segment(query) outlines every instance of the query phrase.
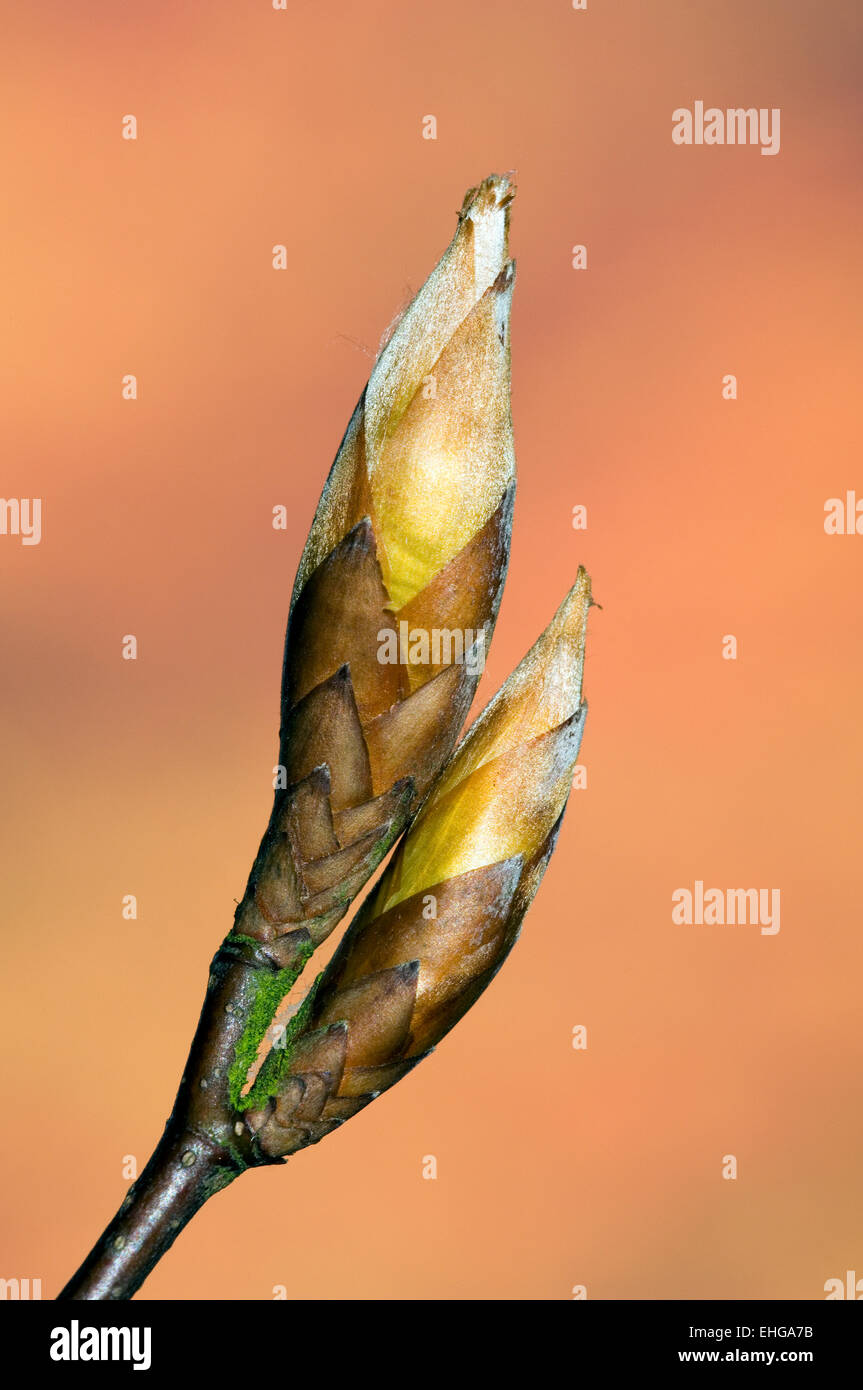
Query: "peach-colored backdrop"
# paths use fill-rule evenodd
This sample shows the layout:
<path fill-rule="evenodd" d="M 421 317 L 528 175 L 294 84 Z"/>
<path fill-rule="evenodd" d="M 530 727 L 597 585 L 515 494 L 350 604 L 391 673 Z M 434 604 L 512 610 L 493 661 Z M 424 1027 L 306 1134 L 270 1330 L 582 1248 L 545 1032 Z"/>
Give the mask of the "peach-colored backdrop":
<path fill-rule="evenodd" d="M 569 1299 L 577 1283 L 593 1298 L 824 1298 L 824 1280 L 863 1268 L 860 972 L 861 537 L 824 535 L 824 501 L 859 488 L 861 11 L 856 1 L 691 3 L 437 0 L 432 4 L 200 0 L 8 4 L 3 18 L 3 495 L 45 499 L 41 545 L 0 535 L 3 722 L 2 1276 L 41 1277 L 54 1296 L 122 1198 L 124 1155 L 145 1161 L 171 1104 L 213 952 L 228 926 L 270 807 L 283 631 L 293 576 L 319 491 L 384 329 L 448 242 L 464 190 L 491 171 L 516 170 L 513 407 L 520 478 L 510 576 L 482 694 L 487 699 L 550 616 L 583 561 L 597 593 L 588 654 L 587 790 L 574 792 L 556 855 L 515 952 L 487 994 L 426 1064 L 333 1137 L 279 1169 L 249 1174 L 200 1213 L 139 1296 L 267 1299 L 283 1283 L 290 1297 Z M 673 145 L 671 110 L 694 103 L 781 108 L 781 153 Z M 670 894 L 694 884 L 781 889 L 781 931 L 672 924 Z M 138 662 L 120 659 L 125 633 L 138 636 Z M 138 401 L 120 398 L 124 374 L 138 376 Z M 587 244 L 588 270 L 571 269 L 573 244 Z M 288 506 L 289 530 L 271 529 L 274 504 Z M 138 141 L 120 139 L 124 115 L 138 117 Z M 288 270 L 270 268 L 274 243 L 287 246 Z M 738 401 L 721 398 L 726 373 L 739 377 Z M 571 528 L 574 505 L 588 506 L 588 530 Z M 127 893 L 138 895 L 138 921 L 120 915 Z M 737 636 L 737 661 L 721 658 L 725 635 Z M 587 1051 L 570 1045 L 577 1024 L 588 1027 Z M 737 1180 L 721 1177 L 726 1154 L 739 1160 Z M 437 141 L 420 135 L 427 114 L 437 116 Z"/>

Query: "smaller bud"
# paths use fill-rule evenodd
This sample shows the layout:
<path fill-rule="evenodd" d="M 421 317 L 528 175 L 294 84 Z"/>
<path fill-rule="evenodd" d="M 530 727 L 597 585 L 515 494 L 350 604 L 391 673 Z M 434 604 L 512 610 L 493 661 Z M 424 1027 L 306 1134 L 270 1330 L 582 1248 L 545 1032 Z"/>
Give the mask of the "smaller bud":
<path fill-rule="evenodd" d="M 402 1077 L 453 1027 L 491 981 L 514 943 L 554 847 L 570 789 L 587 711 L 582 692 L 587 615 L 592 602 L 589 579 L 584 569 L 554 619 L 455 751 L 375 890 L 365 902 L 323 976 L 312 1005 L 308 1026 L 315 1057 L 321 1029 L 343 1026 L 344 1050 L 327 1099 L 313 1117 L 282 1106 L 258 1128 L 258 1144 L 267 1157 L 278 1157 L 315 1142 Z M 282 1084 L 284 1095 L 296 1094 L 296 1080 L 308 1077 L 301 1037 Z M 434 917 L 425 910 L 430 894 L 437 904 Z"/>

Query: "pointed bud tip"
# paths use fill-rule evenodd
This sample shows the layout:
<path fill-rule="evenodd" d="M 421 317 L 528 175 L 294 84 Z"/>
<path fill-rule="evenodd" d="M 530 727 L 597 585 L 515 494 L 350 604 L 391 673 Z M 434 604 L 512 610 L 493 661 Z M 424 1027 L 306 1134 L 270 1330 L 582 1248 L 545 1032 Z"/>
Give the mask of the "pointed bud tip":
<path fill-rule="evenodd" d="M 509 176 L 492 174 L 466 193 L 459 216 L 459 236 L 463 235 L 468 222 L 472 224 L 474 252 L 474 291 L 477 299 L 494 283 L 503 272 L 508 271 L 508 277 L 501 289 L 511 289 L 512 263 L 508 261 L 509 206 L 515 194 L 514 186 Z"/>
<path fill-rule="evenodd" d="M 580 565 L 575 582 L 546 630 L 527 659 L 530 664 L 538 665 L 542 671 L 544 719 L 549 729 L 562 723 L 580 710 L 583 704 L 582 691 L 588 612 L 593 603 L 590 577 L 584 567 Z M 534 654 L 540 660 L 531 664 L 530 657 Z"/>
<path fill-rule="evenodd" d="M 565 637 L 575 639 L 583 648 L 586 635 L 586 620 L 589 609 L 595 604 L 592 595 L 590 577 L 584 567 L 580 565 L 575 582 L 561 604 L 547 630 L 547 634 L 559 640 Z"/>
<path fill-rule="evenodd" d="M 502 175 L 490 174 L 478 185 L 466 191 L 460 213 L 462 219 L 469 216 L 473 218 L 505 208 L 512 202 L 516 193 L 514 174 L 510 172 Z"/>
<path fill-rule="evenodd" d="M 574 584 L 550 622 L 468 734 L 454 757 L 453 771 L 457 780 L 480 764 L 527 740 L 549 733 L 569 722 L 581 727 L 584 720 L 582 690 L 588 613 L 592 603 L 590 578 L 584 567 L 580 567 Z"/>

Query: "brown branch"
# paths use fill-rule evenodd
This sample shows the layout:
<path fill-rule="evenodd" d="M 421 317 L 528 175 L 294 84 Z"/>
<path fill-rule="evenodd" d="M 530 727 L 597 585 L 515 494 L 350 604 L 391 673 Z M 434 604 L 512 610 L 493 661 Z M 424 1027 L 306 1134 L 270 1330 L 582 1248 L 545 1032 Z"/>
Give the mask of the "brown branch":
<path fill-rule="evenodd" d="M 199 1132 L 173 1130 L 170 1123 L 153 1155 L 108 1227 L 74 1276 L 59 1294 L 59 1300 L 126 1300 L 131 1298 L 187 1223 L 209 1197 L 229 1184 L 243 1169 L 227 1164 L 224 1150 Z"/>
<path fill-rule="evenodd" d="M 273 978 L 278 968 L 268 957 L 248 944 L 236 944 L 228 937 L 211 964 L 207 994 L 171 1118 L 154 1153 L 95 1247 L 59 1295 L 60 1300 L 129 1300 L 185 1226 L 208 1198 L 228 1185 L 247 1168 L 273 1161 L 261 1155 L 247 1125 L 230 1100 L 230 1074 L 236 1051 L 263 981 Z"/>

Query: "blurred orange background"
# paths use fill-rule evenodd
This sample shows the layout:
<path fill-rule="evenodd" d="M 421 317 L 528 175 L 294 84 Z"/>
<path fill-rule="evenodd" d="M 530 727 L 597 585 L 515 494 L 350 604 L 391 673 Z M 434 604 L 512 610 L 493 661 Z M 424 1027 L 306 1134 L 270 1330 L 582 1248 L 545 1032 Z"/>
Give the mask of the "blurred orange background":
<path fill-rule="evenodd" d="M 5 6 L 4 157 L 3 496 L 44 498 L 41 545 L 0 535 L 4 798 L 2 1276 L 42 1277 L 45 1298 L 57 1294 L 124 1197 L 123 1156 L 145 1163 L 172 1103 L 214 951 L 229 925 L 270 808 L 283 632 L 295 569 L 318 495 L 383 333 L 448 243 L 465 189 L 492 171 L 516 170 L 513 409 L 520 477 L 510 575 L 481 696 L 487 700 L 548 620 L 582 561 L 595 581 L 587 673 L 586 790 L 574 791 L 557 852 L 514 954 L 485 996 L 427 1063 L 334 1136 L 280 1168 L 251 1174 L 207 1205 L 149 1279 L 139 1298 L 294 1298 L 569 1299 L 580 1284 L 591 1298 L 824 1298 L 824 1280 L 863 1268 L 860 974 L 861 538 L 824 534 L 824 501 L 859 488 L 861 9 L 855 2 L 609 3 L 434 3 L 203 3 L 48 3 Z M 670 113 L 693 103 L 781 108 L 781 152 L 673 145 Z M 781 930 L 673 925 L 670 894 L 694 884 L 781 889 Z M 138 661 L 120 659 L 126 633 L 138 636 Z M 138 921 L 122 919 L 123 894 L 138 896 Z M 289 530 L 272 530 L 272 507 L 288 506 Z M 124 115 L 137 116 L 138 141 L 120 138 Z M 588 246 L 588 269 L 571 269 L 574 244 Z M 138 400 L 120 397 L 126 373 L 138 376 Z M 726 373 L 738 376 L 739 399 L 721 397 Z M 287 271 L 271 268 L 275 244 L 287 246 Z M 721 658 L 725 635 L 737 636 L 738 660 Z M 572 1049 L 574 1026 L 587 1027 L 588 1050 Z M 587 530 L 572 529 L 575 505 L 588 507 Z M 437 1157 L 438 1179 L 422 1178 L 424 1155 Z M 739 1161 L 737 1180 L 721 1177 L 726 1154 Z"/>

